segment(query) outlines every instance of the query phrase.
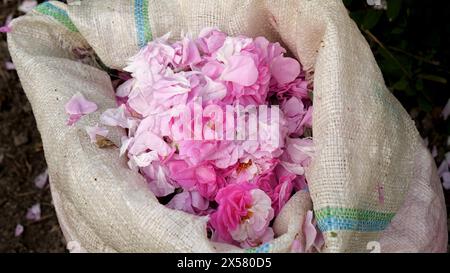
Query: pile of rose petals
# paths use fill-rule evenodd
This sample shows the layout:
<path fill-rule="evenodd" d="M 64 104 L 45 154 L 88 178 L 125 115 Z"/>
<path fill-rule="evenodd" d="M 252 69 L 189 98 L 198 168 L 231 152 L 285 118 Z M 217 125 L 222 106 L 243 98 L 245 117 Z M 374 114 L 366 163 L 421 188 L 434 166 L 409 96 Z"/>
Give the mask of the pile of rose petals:
<path fill-rule="evenodd" d="M 203 29 L 196 39 L 186 36 L 180 41 L 170 43 L 167 35 L 152 41 L 133 57 L 125 70 L 132 75 L 118 87 L 116 93 L 118 107 L 106 110 L 101 116 L 100 122 L 105 126 L 120 127 L 127 131 L 121 142 L 120 155 L 127 156 L 129 167 L 141 173 L 146 179 L 152 192 L 168 207 L 197 215 L 210 215 L 208 227 L 212 240 L 236 245 L 244 248 L 257 246 L 273 239 L 274 235 L 271 225 L 291 196 L 297 191 L 306 189 L 305 168 L 309 165 L 313 151 L 312 139 L 306 136 L 310 130 L 312 122 L 312 103 L 301 66 L 295 59 L 286 56 L 286 50 L 277 43 L 272 43 L 263 37 L 251 38 L 243 36 L 232 37 L 214 28 Z M 266 106 L 271 112 L 268 123 L 277 117 L 277 131 L 270 131 L 268 126 L 258 126 L 260 134 L 278 134 L 278 146 L 262 137 L 250 139 L 207 138 L 221 124 L 235 134 L 239 134 L 242 129 L 236 125 L 236 116 L 205 115 L 206 108 L 211 105 L 226 112 L 227 107 Z M 96 110 L 97 106 L 77 93 L 65 106 L 70 116 L 67 124 L 72 125 L 85 115 Z M 108 130 L 98 125 L 86 128 L 92 142 L 107 137 Z M 200 127 L 200 138 L 189 138 L 193 134 L 180 133 L 182 125 L 191 133 Z M 196 106 L 204 111 L 201 116 L 195 115 Z M 187 111 L 191 115 L 178 115 L 182 111 Z"/>

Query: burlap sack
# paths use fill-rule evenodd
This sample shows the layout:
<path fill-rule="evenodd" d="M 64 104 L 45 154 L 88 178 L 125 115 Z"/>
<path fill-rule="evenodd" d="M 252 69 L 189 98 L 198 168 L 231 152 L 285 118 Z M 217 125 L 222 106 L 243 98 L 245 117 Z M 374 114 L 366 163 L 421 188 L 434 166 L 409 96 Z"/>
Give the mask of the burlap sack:
<path fill-rule="evenodd" d="M 175 39 L 184 31 L 196 35 L 203 27 L 216 26 L 232 35 L 243 34 L 254 37 L 262 35 L 273 41 L 280 41 L 300 60 L 314 85 L 313 133 L 316 150 L 312 165 L 307 173 L 315 213 L 326 240 L 325 252 L 363 252 L 378 242 L 382 252 L 402 252 L 445 251 L 447 243 L 446 211 L 442 191 L 433 161 L 407 113 L 388 90 L 367 43 L 339 0 L 293 0 L 289 1 L 239 0 L 109 0 L 69 1 L 69 6 L 53 1 L 38 6 L 33 13 L 15 20 L 8 38 L 10 50 L 25 91 L 31 103 L 42 138 L 51 181 L 51 188 L 58 217 L 67 241 L 77 241 L 84 250 L 94 252 L 187 252 L 242 251 L 232 246 L 211 243 L 207 238 L 205 226 L 208 219 L 168 209 L 159 204 L 140 175 L 129 170 L 124 161 L 118 158 L 118 149 L 100 149 L 90 143 L 83 126 L 96 124 L 102 111 L 115 105 L 110 77 L 92 57 L 81 63 L 77 58 L 80 49 L 92 48 L 105 65 L 112 68 L 123 68 L 127 60 L 149 41 L 170 31 Z M 275 222 L 276 239 L 249 252 L 275 252 L 288 251 L 292 241 L 300 230 L 305 211 L 312 207 L 308 192 L 299 192 L 291 199 Z M 99 105 L 99 111 L 85 117 L 73 127 L 66 126 L 65 104 L 75 92 L 80 92 Z M 116 143 L 124 132 L 116 129 L 113 139 Z"/>

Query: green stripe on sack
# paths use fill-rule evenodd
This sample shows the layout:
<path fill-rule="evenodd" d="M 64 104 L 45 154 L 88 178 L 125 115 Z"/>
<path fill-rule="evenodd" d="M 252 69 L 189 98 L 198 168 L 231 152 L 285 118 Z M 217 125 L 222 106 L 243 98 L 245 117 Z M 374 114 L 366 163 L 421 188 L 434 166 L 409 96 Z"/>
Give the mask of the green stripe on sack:
<path fill-rule="evenodd" d="M 319 228 L 323 232 L 339 230 L 352 230 L 366 232 L 375 232 L 384 230 L 389 224 L 392 219 L 395 215 L 395 213 L 388 213 L 375 211 L 350 208 L 344 208 L 329 207 L 317 210 L 316 209 L 315 214 Z"/>
<path fill-rule="evenodd" d="M 45 2 L 35 7 L 34 11 L 35 11 L 41 14 L 49 16 L 53 18 L 57 21 L 59 22 L 72 32 L 78 32 L 78 30 L 74 24 L 73 24 L 68 15 L 66 11 L 48 2 Z"/>
<path fill-rule="evenodd" d="M 383 221 L 387 220 L 391 220 L 395 213 L 387 213 L 368 210 L 364 210 L 351 208 L 344 208 L 328 207 L 326 208 L 317 210 L 315 213 L 317 219 L 320 219 L 332 216 L 335 216 L 341 218 L 357 220 L 379 220 Z"/>
<path fill-rule="evenodd" d="M 138 46 L 141 48 L 145 46 L 151 39 L 152 41 L 152 35 L 150 27 L 149 18 L 149 12 L 148 14 L 149 5 L 148 0 L 134 0 L 134 9 L 136 29 Z"/>

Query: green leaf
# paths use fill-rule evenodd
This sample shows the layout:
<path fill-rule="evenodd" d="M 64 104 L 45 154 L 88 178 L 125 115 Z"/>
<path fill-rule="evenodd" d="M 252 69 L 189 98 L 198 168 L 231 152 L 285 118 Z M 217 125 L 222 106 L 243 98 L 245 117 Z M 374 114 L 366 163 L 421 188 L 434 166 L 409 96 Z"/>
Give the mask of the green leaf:
<path fill-rule="evenodd" d="M 369 30 L 376 26 L 379 21 L 382 14 L 382 11 L 378 10 L 369 10 L 364 17 L 362 23 L 362 27 L 367 30 Z"/>
<path fill-rule="evenodd" d="M 364 18 L 366 14 L 366 11 L 364 10 L 360 10 L 358 11 L 354 11 L 350 13 L 351 18 L 356 22 L 358 26 L 361 26 Z"/>
<path fill-rule="evenodd" d="M 408 87 L 408 82 L 406 78 L 402 78 L 402 79 L 396 82 L 392 87 L 395 91 L 396 90 L 405 91 Z"/>
<path fill-rule="evenodd" d="M 387 15 L 390 21 L 392 21 L 396 19 L 399 14 L 401 8 L 402 2 L 402 0 L 391 0 L 387 1 Z"/>
<path fill-rule="evenodd" d="M 437 82 L 443 84 L 447 84 L 447 79 L 444 78 L 436 75 L 426 74 L 419 74 L 418 76 L 419 78 L 431 81 Z"/>
<path fill-rule="evenodd" d="M 399 78 L 401 78 L 404 74 L 397 62 L 392 57 L 386 49 L 380 47 L 379 49 L 378 47 L 378 51 L 381 56 L 382 57 L 377 59 L 381 60 L 378 62 L 381 64 L 383 73 L 386 75 L 388 75 L 398 79 Z"/>
<path fill-rule="evenodd" d="M 391 32 L 391 34 L 402 34 L 404 32 L 404 28 L 400 27 L 398 27 L 394 28 Z"/>
<path fill-rule="evenodd" d="M 422 91 L 424 88 L 423 80 L 422 79 L 418 79 L 416 83 L 416 88 L 418 91 Z"/>
<path fill-rule="evenodd" d="M 433 107 L 431 103 L 425 98 L 424 97 L 420 97 L 417 99 L 419 107 L 422 111 L 427 112 L 427 113 L 432 111 Z"/>

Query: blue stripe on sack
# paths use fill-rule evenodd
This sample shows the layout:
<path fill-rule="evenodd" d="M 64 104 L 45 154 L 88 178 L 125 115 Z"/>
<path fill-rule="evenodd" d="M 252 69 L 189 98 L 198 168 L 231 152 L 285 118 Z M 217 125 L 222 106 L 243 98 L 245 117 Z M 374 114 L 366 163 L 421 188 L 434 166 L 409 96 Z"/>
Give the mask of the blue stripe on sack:
<path fill-rule="evenodd" d="M 349 230 L 365 232 L 377 232 L 383 230 L 389 225 L 390 221 L 380 220 L 365 220 L 343 219 L 339 219 L 335 217 L 331 216 L 323 219 L 318 220 L 317 225 L 318 223 L 319 229 L 323 232 L 341 230 Z"/>
<path fill-rule="evenodd" d="M 138 46 L 141 48 L 145 46 L 151 38 L 151 36 L 148 18 L 148 0 L 136 0 L 134 1 L 135 7 L 134 5 L 135 20 L 138 43 Z"/>

